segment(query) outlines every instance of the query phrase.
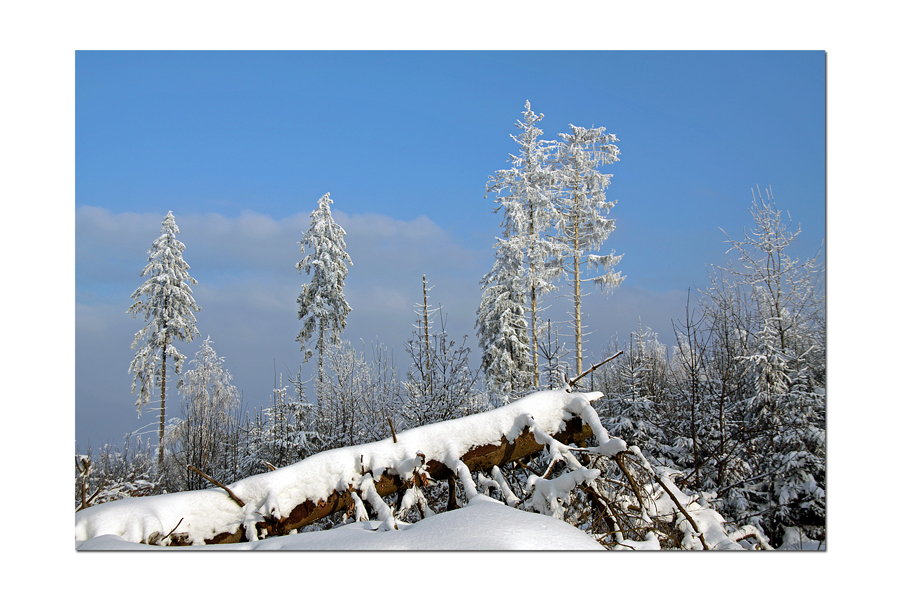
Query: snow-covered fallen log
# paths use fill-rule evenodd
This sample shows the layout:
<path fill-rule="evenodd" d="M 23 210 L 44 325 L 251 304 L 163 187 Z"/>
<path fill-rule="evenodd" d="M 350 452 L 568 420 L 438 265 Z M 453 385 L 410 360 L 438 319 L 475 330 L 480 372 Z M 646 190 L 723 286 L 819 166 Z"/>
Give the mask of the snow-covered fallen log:
<path fill-rule="evenodd" d="M 659 549 L 663 543 L 668 547 L 723 549 L 741 547 L 725 533 L 720 515 L 679 490 L 665 471 L 651 466 L 636 447 L 628 448 L 623 440 L 610 438 L 590 402 L 602 398 L 602 392 L 574 393 L 559 390 L 539 392 L 492 411 L 409 430 L 379 442 L 321 452 L 293 465 L 231 483 L 226 490 L 217 488 L 149 497 L 125 499 L 84 509 L 76 513 L 75 533 L 76 543 L 106 535 L 129 542 L 156 545 L 197 545 L 245 542 L 286 535 L 335 512 L 354 513 L 357 521 L 377 518 L 376 530 L 386 532 L 407 528 L 383 498 L 396 493 L 400 512 L 416 505 L 425 518 L 433 514 L 421 489 L 442 478 L 460 485 L 468 502 L 483 497 L 478 488 L 496 490 L 506 504 L 564 519 L 578 493 L 589 500 L 595 511 L 588 521 L 607 523 L 606 532 L 594 534 L 605 547 L 620 549 Z M 534 472 L 520 489 L 527 497 L 516 497 L 499 466 L 531 457 L 542 452 L 548 463 L 543 473 Z M 621 481 L 613 481 L 600 469 L 605 465 L 621 469 Z M 580 447 L 591 438 L 596 446 Z M 456 502 L 451 490 L 449 508 Z"/>
<path fill-rule="evenodd" d="M 622 440 L 610 439 L 589 402 L 603 396 L 599 393 L 538 392 L 495 410 L 398 433 L 396 443 L 392 439 L 319 453 L 291 466 L 237 481 L 227 487 L 245 504 L 242 508 L 222 489 L 209 489 L 142 498 L 133 498 L 91 507 L 76 513 L 76 541 L 109 534 L 120 536 L 127 541 L 166 545 L 228 543 L 286 534 L 335 512 L 353 508 L 364 484 L 370 482 L 381 497 L 437 479 L 458 477 L 469 498 L 478 493 L 471 472 L 491 471 L 493 467 L 531 456 L 546 446 L 534 437 L 550 436 L 561 444 L 579 444 L 594 434 L 600 442 L 599 452 L 611 455 L 626 449 Z"/>

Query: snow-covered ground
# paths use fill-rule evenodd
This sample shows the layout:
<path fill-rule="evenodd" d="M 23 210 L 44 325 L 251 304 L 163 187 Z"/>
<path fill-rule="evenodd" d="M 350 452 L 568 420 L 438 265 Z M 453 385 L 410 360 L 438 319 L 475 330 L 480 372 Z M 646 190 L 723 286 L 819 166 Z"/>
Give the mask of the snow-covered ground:
<path fill-rule="evenodd" d="M 349 523 L 331 530 L 303 533 L 244 543 L 207 546 L 189 546 L 170 549 L 263 550 L 299 550 L 320 551 L 343 550 L 603 550 L 604 548 L 585 533 L 555 518 L 512 508 L 480 494 L 467 505 L 459 509 L 435 515 L 413 524 L 398 522 L 398 530 L 379 530 L 380 521 L 365 521 Z M 76 543 L 77 550 L 141 550 L 166 548 L 126 541 L 121 536 L 104 535 Z"/>

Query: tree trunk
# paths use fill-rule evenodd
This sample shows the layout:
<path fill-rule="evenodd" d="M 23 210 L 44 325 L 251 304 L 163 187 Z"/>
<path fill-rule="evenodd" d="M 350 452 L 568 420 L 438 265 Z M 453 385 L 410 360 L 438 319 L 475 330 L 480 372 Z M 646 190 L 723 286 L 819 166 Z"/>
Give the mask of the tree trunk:
<path fill-rule="evenodd" d="M 423 307 L 424 329 L 425 352 L 426 366 L 426 393 L 430 396 L 432 392 L 432 377 L 429 333 L 428 312 L 426 278 L 423 273 Z"/>
<path fill-rule="evenodd" d="M 167 359 L 165 345 L 162 352 L 162 367 L 161 390 L 161 404 L 159 430 L 158 457 L 158 471 L 161 472 L 163 467 L 164 450 L 164 446 L 165 408 L 166 382 L 166 363 Z"/>
<path fill-rule="evenodd" d="M 533 386 L 536 390 L 539 386 L 538 342 L 537 341 L 537 310 L 535 278 L 534 253 L 534 239 L 535 235 L 534 218 L 534 209 L 533 204 L 529 201 L 529 233 L 530 245 L 529 266 L 531 274 L 530 280 L 531 312 L 532 336 Z"/>
<path fill-rule="evenodd" d="M 532 343 L 533 375 L 533 385 L 536 390 L 539 386 L 539 374 L 538 353 L 537 330 L 536 290 L 532 277 L 531 290 L 531 299 Z M 532 266 L 532 273 L 533 271 L 533 264 Z"/>
<path fill-rule="evenodd" d="M 574 272 L 574 313 L 576 358 L 575 373 L 578 374 L 582 373 L 582 330 L 581 307 L 581 291 L 580 268 L 579 245 L 578 221 L 576 216 L 574 228 L 574 262 L 573 266 Z"/>

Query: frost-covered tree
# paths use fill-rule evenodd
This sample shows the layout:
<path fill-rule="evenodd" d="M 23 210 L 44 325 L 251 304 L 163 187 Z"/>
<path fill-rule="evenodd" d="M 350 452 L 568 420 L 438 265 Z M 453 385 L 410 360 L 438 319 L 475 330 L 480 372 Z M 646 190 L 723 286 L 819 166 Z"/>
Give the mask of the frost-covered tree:
<path fill-rule="evenodd" d="M 341 340 L 336 344 L 330 345 L 325 352 L 325 361 L 328 373 L 320 383 L 317 401 L 316 430 L 324 441 L 326 449 L 349 446 L 369 441 L 363 439 L 361 428 L 361 420 L 370 385 L 368 369 L 363 356 L 354 349 L 349 342 Z"/>
<path fill-rule="evenodd" d="M 317 452 L 323 448 L 321 437 L 313 428 L 315 406 L 306 401 L 303 388 L 299 381 L 294 384 L 294 394 L 291 394 L 290 386 L 283 386 L 283 378 L 279 377 L 274 389 L 270 406 L 257 411 L 248 424 L 246 450 L 242 456 L 242 470 L 247 476 L 296 463 Z"/>
<path fill-rule="evenodd" d="M 76 494 L 75 499 L 77 510 L 129 497 L 140 497 L 158 494 L 162 491 L 160 477 L 156 469 L 156 461 L 149 439 L 142 443 L 142 436 L 131 434 L 125 436 L 123 446 L 104 444 L 95 455 L 89 448 L 86 454 L 76 456 Z"/>
<path fill-rule="evenodd" d="M 565 342 L 561 342 L 559 338 L 559 327 L 548 320 L 541 329 L 541 340 L 538 346 L 540 356 L 544 359 L 547 385 L 549 389 L 564 389 L 566 385 L 566 378 L 570 367 L 567 358 L 570 353 L 566 347 Z M 599 389 L 592 384 L 590 389 Z"/>
<path fill-rule="evenodd" d="M 405 427 L 409 428 L 460 417 L 480 411 L 487 407 L 477 390 L 475 377 L 468 367 L 468 358 L 471 350 L 466 344 L 465 335 L 460 343 L 450 339 L 446 327 L 447 322 L 440 306 L 436 309 L 428 309 L 427 290 L 423 276 L 424 300 L 418 307 L 416 323 L 412 338 L 406 342 L 406 349 L 412 361 L 403 385 L 405 390 L 402 412 Z M 433 318 L 429 327 L 429 317 L 435 314 L 437 318 L 436 324 Z"/>
<path fill-rule="evenodd" d="M 598 250 L 615 228 L 615 221 L 606 216 L 616 202 L 606 200 L 606 191 L 613 175 L 600 173 L 598 167 L 619 161 L 619 151 L 614 142 L 619 141 L 615 135 L 605 133 L 605 128 L 586 128 L 570 125 L 571 132 L 561 134 L 555 148 L 553 182 L 554 191 L 553 196 L 560 218 L 556 230 L 556 241 L 564 246 L 564 272 L 572 288 L 571 296 L 573 301 L 572 322 L 575 340 L 575 364 L 576 374 L 582 373 L 583 353 L 582 282 L 587 270 L 601 267 L 605 273 L 588 279 L 609 293 L 625 278 L 612 270 L 623 257 L 612 252 L 606 255 L 592 254 L 593 250 Z"/>
<path fill-rule="evenodd" d="M 390 436 L 392 427 L 400 427 L 401 417 L 403 387 L 398 377 L 396 363 L 393 355 L 383 344 L 372 344 L 372 358 L 366 362 L 368 373 L 368 393 L 363 407 L 360 423 L 362 439 L 376 441 Z"/>
<path fill-rule="evenodd" d="M 189 266 L 183 259 L 184 244 L 177 240 L 175 236 L 180 231 L 170 210 L 162 224 L 161 236 L 154 241 L 148 253 L 148 262 L 140 274 L 146 281 L 130 296 L 136 301 L 128 310 L 133 316 L 142 315 L 148 324 L 136 334 L 132 346 L 133 350 L 143 341 L 136 353 L 129 368 L 129 372 L 134 374 L 132 393 L 138 390 L 136 405 L 139 415 L 143 406 L 151 402 L 154 389 L 160 387 L 159 450 L 158 459 L 159 467 L 163 465 L 165 427 L 167 359 L 173 358 L 176 374 L 180 374 L 185 357 L 173 344 L 174 340 L 190 342 L 198 333 L 193 312 L 201 310 L 193 299 L 191 286 L 198 282 L 188 274 Z"/>
<path fill-rule="evenodd" d="M 347 341 L 342 341 L 326 350 L 326 367 L 327 375 L 322 384 L 316 415 L 315 428 L 323 443 L 323 449 L 328 449 L 375 441 L 391 436 L 391 426 L 399 427 L 402 396 L 402 388 L 396 377 L 395 364 L 383 346 L 374 346 L 372 361 L 367 361 L 364 352 L 359 352 Z"/>
<path fill-rule="evenodd" d="M 769 533 L 779 535 L 778 527 L 824 524 L 825 507 L 824 340 L 821 331 L 824 299 L 819 278 L 822 268 L 815 256 L 802 262 L 788 255 L 788 248 L 801 230 L 791 231 L 790 215 L 784 222 L 769 188 L 766 199 L 756 193 L 750 210 L 755 226 L 739 240 L 728 239 L 730 250 L 738 253 L 738 264 L 724 269 L 737 285 L 744 289 L 751 306 L 750 318 L 742 324 L 748 352 L 738 358 L 750 383 L 750 393 L 746 403 L 747 417 L 759 432 L 754 438 L 751 463 L 760 477 L 748 492 L 748 502 L 766 508 Z"/>
<path fill-rule="evenodd" d="M 609 367 L 614 369 L 621 386 L 618 390 L 609 392 L 600 413 L 610 433 L 632 444 L 653 449 L 655 455 L 664 444 L 666 437 L 659 424 L 661 408 L 665 401 L 665 383 L 668 366 L 666 347 L 658 341 L 658 335 L 649 328 L 643 328 L 639 321 L 639 329 L 631 334 L 628 346 L 624 350 L 624 354 Z"/>
<path fill-rule="evenodd" d="M 345 279 L 352 262 L 346 250 L 344 229 L 334 222 L 330 209 L 331 195 L 327 193 L 318 200 L 318 208 L 311 213 L 311 225 L 300 242 L 301 252 L 310 251 L 296 266 L 299 272 L 313 275 L 311 282 L 303 285 L 301 294 L 298 298 L 298 317 L 302 324 L 302 328 L 296 340 L 305 346 L 314 335 L 317 339 L 315 346 L 318 357 L 318 382 L 324 379 L 324 356 L 327 345 L 338 343 L 351 309 L 344 296 Z M 306 348 L 305 359 L 312 355 L 312 351 Z"/>
<path fill-rule="evenodd" d="M 477 338 L 482 351 L 482 366 L 491 392 L 505 396 L 529 389 L 533 384 L 532 359 L 528 333 L 527 300 L 527 286 L 524 280 L 524 271 L 521 266 L 523 254 L 504 240 L 497 240 L 497 256 L 493 268 L 482 280 L 482 300 L 477 312 L 476 329 Z"/>
<path fill-rule="evenodd" d="M 208 336 L 202 343 L 191 364 L 193 368 L 185 372 L 178 386 L 183 398 L 181 416 L 169 430 L 165 440 L 170 449 L 170 457 L 175 467 L 170 475 L 179 489 L 201 489 L 207 487 L 207 482 L 187 467 L 192 466 L 217 480 L 227 480 L 233 473 L 228 458 L 233 455 L 228 443 L 233 443 L 239 420 L 240 395 L 236 387 L 231 384 L 232 375 L 224 366 L 224 357 L 218 356 L 212 347 L 212 342 Z"/>
<path fill-rule="evenodd" d="M 514 378 L 512 384 L 518 389 L 518 374 L 522 369 L 518 337 L 522 336 L 518 324 L 513 325 L 517 338 L 498 344 L 498 338 L 512 333 L 511 322 L 520 320 L 518 316 L 506 312 L 509 308 L 515 313 L 525 312 L 530 326 L 530 371 L 532 387 L 539 387 L 538 340 L 541 296 L 556 288 L 551 282 L 560 275 L 560 247 L 558 242 L 546 234 L 557 220 L 556 205 L 552 202 L 551 173 L 549 166 L 549 144 L 539 138 L 543 131 L 536 125 L 544 116 L 533 113 L 530 103 L 526 101 L 523 119 L 515 124 L 522 132 L 517 136 L 511 136 L 519 146 L 519 153 L 510 155 L 511 168 L 497 171 L 486 184 L 487 194 L 495 193 L 496 212 L 502 213 L 502 237 L 498 239 L 496 261 L 492 270 L 482 281 L 483 294 L 482 307 L 478 313 L 478 328 L 484 332 L 479 339 L 486 354 L 489 377 L 495 379 L 500 372 Z M 520 287 L 520 292 L 510 293 L 513 286 Z M 492 307 L 494 301 L 504 306 Z"/>

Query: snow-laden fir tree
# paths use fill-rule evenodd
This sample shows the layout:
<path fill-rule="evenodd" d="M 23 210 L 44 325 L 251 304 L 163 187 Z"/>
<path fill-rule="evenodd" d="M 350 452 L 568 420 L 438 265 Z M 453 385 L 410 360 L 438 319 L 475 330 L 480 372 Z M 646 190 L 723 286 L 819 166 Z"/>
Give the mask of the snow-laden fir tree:
<path fill-rule="evenodd" d="M 533 381 L 532 360 L 528 332 L 528 320 L 526 314 L 527 292 L 522 265 L 523 254 L 506 240 L 498 240 L 496 246 L 496 260 L 491 270 L 482 280 L 482 300 L 477 312 L 476 333 L 482 351 L 482 366 L 490 391 L 503 397 L 531 388 Z"/>
<path fill-rule="evenodd" d="M 188 470 L 189 464 L 218 481 L 228 480 L 235 473 L 227 458 L 235 454 L 230 445 L 235 443 L 238 432 L 240 393 L 231 382 L 232 376 L 224 366 L 224 357 L 219 357 L 213 348 L 211 339 L 207 337 L 202 343 L 194 358 L 190 363 L 194 367 L 185 372 L 178 386 L 183 397 L 181 418 L 170 428 L 165 441 L 171 449 L 169 455 L 175 466 L 172 476 L 178 489 L 204 489 L 208 482 L 192 471 Z"/>
<path fill-rule="evenodd" d="M 135 335 L 132 350 L 142 342 L 130 365 L 129 372 L 134 374 L 132 392 L 139 391 L 136 405 L 139 415 L 143 406 L 151 402 L 154 390 L 159 386 L 160 394 L 159 448 L 158 460 L 159 466 L 163 465 L 165 427 L 167 359 L 173 358 L 176 374 L 180 374 L 185 357 L 173 344 L 174 340 L 190 342 L 198 333 L 193 312 L 201 310 L 194 300 L 190 286 L 198 283 L 188 274 L 189 266 L 183 258 L 184 245 L 174 237 L 180 231 L 170 210 L 162 224 L 161 235 L 153 243 L 148 253 L 148 262 L 140 274 L 146 280 L 131 296 L 136 302 L 126 311 L 136 317 L 141 314 L 148 324 Z"/>
<path fill-rule="evenodd" d="M 570 367 L 567 358 L 570 353 L 566 347 L 565 341 L 561 342 L 559 338 L 559 327 L 549 320 L 542 325 L 540 341 L 538 345 L 539 354 L 544 361 L 544 371 L 546 375 L 546 384 L 549 389 L 562 389 L 566 387 L 566 377 Z M 594 390 L 601 389 L 593 385 L 593 371 L 592 374 L 592 384 L 589 388 Z"/>
<path fill-rule="evenodd" d="M 622 258 L 611 252 L 606 255 L 592 254 L 593 250 L 598 250 L 615 228 L 615 221 L 606 216 L 616 202 L 606 200 L 606 191 L 613 175 L 600 173 L 598 167 L 619 161 L 619 148 L 613 143 L 619 140 L 615 135 L 605 133 L 605 128 L 586 128 L 570 125 L 571 132 L 559 134 L 560 139 L 555 148 L 553 182 L 556 213 L 561 216 L 556 229 L 556 241 L 565 247 L 563 253 L 565 274 L 572 287 L 573 310 L 572 319 L 575 341 L 575 374 L 582 373 L 583 352 L 582 313 L 582 281 L 587 269 L 602 268 L 605 272 L 601 275 L 588 278 L 607 292 L 618 286 L 625 277 L 612 270 Z"/>
<path fill-rule="evenodd" d="M 610 390 L 599 412 L 610 434 L 623 439 L 630 445 L 652 448 L 655 455 L 660 454 L 660 443 L 666 438 L 659 426 L 660 414 L 659 408 L 664 400 L 663 391 L 667 365 L 666 347 L 658 341 L 657 334 L 648 328 L 643 328 L 639 320 L 638 330 L 632 333 L 622 356 L 612 363 L 622 387 L 615 392 Z"/>
<path fill-rule="evenodd" d="M 560 258 L 562 251 L 557 241 L 545 233 L 559 220 L 552 197 L 548 142 L 539 139 L 543 131 L 536 125 L 544 117 L 534 113 L 526 100 L 523 120 L 515 122 L 521 133 L 517 136 L 510 135 L 519 146 L 519 154 L 510 154 L 511 168 L 497 171 L 486 184 L 487 194 L 495 193 L 496 212 L 502 213 L 502 235 L 497 244 L 497 260 L 492 271 L 482 281 L 483 291 L 482 308 L 478 314 L 478 328 L 486 332 L 479 342 L 494 344 L 487 368 L 492 375 L 512 369 L 514 377 L 521 369 L 517 340 L 510 340 L 505 347 L 495 344 L 502 328 L 508 327 L 512 317 L 499 308 L 486 306 L 492 299 L 502 301 L 507 307 L 514 303 L 524 305 L 513 309 L 517 313 L 524 309 L 530 322 L 531 386 L 539 387 L 538 340 L 541 296 L 554 289 L 552 281 L 560 275 Z M 524 298 L 519 294 L 506 294 L 504 290 L 514 283 L 524 286 Z M 481 345 L 486 352 L 491 346 Z"/>
<path fill-rule="evenodd" d="M 761 432 L 755 439 L 754 467 L 757 473 L 768 474 L 749 491 L 748 501 L 766 510 L 769 535 L 779 536 L 781 527 L 824 525 L 825 509 L 825 435 L 824 380 L 824 339 L 820 332 L 824 300 L 818 278 L 822 270 L 816 256 L 802 262 L 789 256 L 786 252 L 801 230 L 790 231 L 791 223 L 783 221 L 769 188 L 766 199 L 755 194 L 751 210 L 755 228 L 745 232 L 742 240 L 728 240 L 739 258 L 739 265 L 725 269 L 736 283 L 746 290 L 752 306 L 752 320 L 743 324 L 750 351 L 739 358 L 751 383 L 751 394 L 747 401 L 748 420 Z"/>
<path fill-rule="evenodd" d="M 318 384 L 324 380 L 324 356 L 327 345 L 338 343 L 351 309 L 344 296 L 345 279 L 352 262 L 346 251 L 344 239 L 345 231 L 332 219 L 330 194 L 327 193 L 318 200 L 318 208 L 311 213 L 311 225 L 300 242 L 301 252 L 310 251 L 295 265 L 299 272 L 313 275 L 310 283 L 304 284 L 298 300 L 298 318 L 303 324 L 296 340 L 305 346 L 314 335 L 317 339 L 315 347 L 318 356 Z M 312 356 L 312 350 L 305 349 L 305 360 Z"/>

